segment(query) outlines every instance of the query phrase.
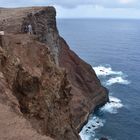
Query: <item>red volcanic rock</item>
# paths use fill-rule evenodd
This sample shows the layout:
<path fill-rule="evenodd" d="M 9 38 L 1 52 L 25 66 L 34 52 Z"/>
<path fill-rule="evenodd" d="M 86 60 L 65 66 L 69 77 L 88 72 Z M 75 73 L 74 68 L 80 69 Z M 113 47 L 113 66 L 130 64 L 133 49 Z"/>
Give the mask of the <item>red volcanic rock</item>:
<path fill-rule="evenodd" d="M 60 47 L 61 45 L 59 56 L 59 62 L 60 66 L 66 68 L 68 76 L 68 78 L 71 83 L 72 88 L 71 93 L 73 95 L 71 100 L 70 105 L 72 116 L 73 123 L 76 129 L 79 131 L 87 119 L 89 115 L 89 113 L 95 109 L 95 107 L 105 104 L 108 100 L 108 96 L 107 93 L 108 93 L 107 89 L 102 86 L 93 69 L 90 65 L 85 62 L 80 58 L 71 50 L 70 49 L 64 39 L 60 38 Z"/>
<path fill-rule="evenodd" d="M 56 10 L 52 7 L 33 7 L 29 8 L 0 9 L 0 30 L 4 30 L 5 35 L 0 37 L 0 76 L 4 78 L 5 86 L 1 89 L 0 104 L 0 108 L 4 107 L 7 112 L 7 114 L 2 111 L 2 117 L 7 116 L 7 119 L 2 119 L 5 125 L 7 120 L 12 121 L 10 118 L 15 115 L 17 120 L 14 126 L 11 125 L 3 127 L 3 123 L 0 123 L 0 128 L 1 132 L 7 131 L 12 129 L 12 131 L 6 135 L 6 140 L 12 138 L 14 131 L 16 139 L 30 139 L 31 135 L 33 135 L 35 139 L 47 139 L 52 138 L 56 140 L 80 140 L 78 133 L 87 119 L 90 113 L 98 106 L 105 104 L 108 100 L 108 90 L 102 86 L 94 71 L 91 66 L 78 57 L 68 46 L 64 39 L 60 38 L 56 25 Z M 31 23 L 33 30 L 33 35 L 28 35 L 25 29 Z M 20 128 L 19 123 L 21 126 L 22 132 L 26 131 L 26 137 L 18 133 Z M 0 81 L 0 85 L 3 85 L 3 81 Z M 6 93 L 5 90 L 9 90 Z"/>
<path fill-rule="evenodd" d="M 2 37 L 2 45 L 0 48 L 0 88 L 1 92 L 0 97 L 0 117 L 3 122 L 0 122 L 0 132 L 2 140 L 29 139 L 33 136 L 33 140 L 35 139 L 48 140 L 52 138 L 56 140 L 78 140 L 80 139 L 78 135 L 72 125 L 70 111 L 68 104 L 71 100 L 69 82 L 68 82 L 66 73 L 63 69 L 56 67 L 51 55 L 49 49 L 47 45 L 34 40 L 34 37 L 30 36 L 26 34 L 8 34 Z M 4 131 L 9 133 L 5 134 L 3 133 Z M 42 135 L 44 135 L 51 137 L 49 138 Z M 27 134 L 24 137 L 24 133 Z M 12 131 L 9 130 L 12 129 Z"/>
<path fill-rule="evenodd" d="M 3 79 L 1 76 L 0 79 L 0 92 L 1 90 L 0 99 L 0 139 L 3 140 L 29 140 L 27 139 L 36 140 L 55 140 L 51 138 L 46 136 L 41 135 L 35 131 L 30 124 L 22 115 L 22 114 L 19 109 L 19 104 L 15 97 L 13 96 L 11 91 L 8 86 L 6 80 L 3 75 Z M 0 73 L 1 75 L 2 77 L 2 73 Z"/>

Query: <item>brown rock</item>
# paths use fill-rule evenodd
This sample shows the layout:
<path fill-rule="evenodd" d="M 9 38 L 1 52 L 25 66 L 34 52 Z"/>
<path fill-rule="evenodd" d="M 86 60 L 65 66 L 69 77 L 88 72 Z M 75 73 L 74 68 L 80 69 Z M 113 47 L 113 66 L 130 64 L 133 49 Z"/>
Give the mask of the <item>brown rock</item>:
<path fill-rule="evenodd" d="M 50 52 L 48 46 L 39 42 L 34 40 L 31 36 L 24 34 L 19 34 L 15 35 L 11 34 L 8 34 L 2 37 L 3 48 L 1 48 L 1 60 L 5 55 L 6 59 L 4 64 L 0 66 L 0 75 L 1 79 L 5 79 L 4 81 L 6 86 L 2 88 L 1 93 L 0 99 L 3 105 L 7 110 L 7 119 L 12 116 L 12 114 L 16 117 L 17 121 L 15 124 L 15 129 L 9 126 L 8 130 L 3 129 L 2 124 L 0 127 L 2 129 L 1 132 L 6 131 L 13 129 L 15 132 L 15 137 L 17 140 L 21 138 L 24 139 L 30 139 L 30 135 L 34 135 L 36 133 L 35 139 L 41 138 L 41 135 L 46 135 L 51 137 L 57 140 L 72 140 L 72 139 L 76 140 L 80 139 L 76 131 L 72 126 L 72 122 L 71 121 L 69 108 L 68 104 L 71 98 L 69 92 L 70 92 L 69 87 L 69 83 L 67 79 L 67 76 L 64 70 L 57 68 L 51 58 Z M 27 124 L 23 122 L 24 127 L 20 126 L 27 131 L 28 135 L 25 136 L 17 134 L 20 128 L 18 122 L 26 119 L 17 119 L 23 116 L 30 122 L 31 126 L 26 130 Z M 10 112 L 8 108 L 12 108 L 12 111 Z M 3 111 L 1 115 L 6 115 Z M 34 127 L 34 133 L 31 133 L 31 129 L 33 131 Z M 9 140 L 12 134 L 9 134 Z M 0 84 L 4 84 L 1 80 Z M 6 138 L 8 140 L 8 134 Z M 6 92 L 3 91 L 10 90 Z M 11 101 L 9 101 L 9 97 Z M 13 108 L 17 108 L 16 110 Z"/>
<path fill-rule="evenodd" d="M 54 140 L 49 137 L 43 136 L 42 136 L 35 131 L 30 124 L 23 116 L 20 110 L 20 105 L 18 101 L 15 96 L 14 96 L 12 91 L 9 86 L 3 73 L 1 72 L 2 68 L 0 66 L 0 139 L 3 140 L 23 140 L 27 139 L 38 140 Z"/>
<path fill-rule="evenodd" d="M 5 35 L 0 39 L 0 43 L 2 47 L 0 51 L 0 67 L 1 77 L 4 77 L 6 83 L 11 91 L 9 95 L 15 98 L 15 101 L 18 102 L 20 110 L 18 112 L 26 118 L 34 129 L 40 134 L 49 136 L 57 140 L 78 140 L 80 139 L 77 132 L 81 129 L 84 123 L 86 122 L 89 115 L 96 107 L 102 105 L 108 101 L 107 89 L 102 86 L 94 71 L 91 66 L 78 57 L 73 51 L 71 51 L 67 44 L 59 35 L 56 25 L 56 18 L 55 20 L 56 13 L 54 7 L 34 7 L 30 8 L 2 9 L 0 9 L 0 30 L 5 30 Z M 31 24 L 33 28 L 33 35 L 27 35 L 25 28 L 29 24 Z M 6 97 L 4 101 L 8 101 Z"/>
<path fill-rule="evenodd" d="M 66 42 L 61 38 L 60 39 L 60 44 L 61 48 L 60 49 L 59 60 L 60 66 L 66 68 L 68 74 L 68 78 L 71 82 L 72 88 L 71 93 L 73 96 L 72 101 L 71 99 L 70 105 L 72 116 L 73 123 L 76 129 L 79 131 L 87 119 L 89 115 L 89 113 L 95 109 L 95 107 L 105 104 L 108 100 L 108 98 L 107 93 L 108 93 L 107 89 L 102 86 L 94 71 L 91 66 L 78 57 L 68 46 Z"/>

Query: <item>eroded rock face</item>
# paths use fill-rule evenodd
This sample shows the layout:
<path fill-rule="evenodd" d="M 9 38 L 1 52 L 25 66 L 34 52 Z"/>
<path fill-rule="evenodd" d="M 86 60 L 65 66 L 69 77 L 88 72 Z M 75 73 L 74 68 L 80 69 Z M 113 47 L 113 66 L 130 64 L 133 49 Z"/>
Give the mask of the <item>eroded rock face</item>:
<path fill-rule="evenodd" d="M 75 127 L 79 132 L 81 128 L 86 121 L 89 114 L 90 113 L 96 108 L 94 107 L 100 106 L 104 104 L 108 101 L 108 97 L 107 93 L 108 93 L 107 89 L 102 86 L 94 71 L 90 65 L 85 62 L 80 58 L 71 50 L 70 49 L 67 44 L 63 38 L 60 38 L 60 45 L 59 62 L 60 66 L 66 68 L 68 75 L 68 79 L 70 80 L 72 87 L 71 93 L 73 96 L 71 102 L 70 100 L 70 105 L 72 116 L 73 123 Z"/>
<path fill-rule="evenodd" d="M 0 30 L 4 30 L 6 35 L 0 39 L 1 50 L 0 51 L 1 57 L 0 55 L 1 65 L 0 70 L 4 77 L 11 91 L 12 95 L 14 95 L 18 101 L 21 112 L 27 120 L 29 120 L 33 128 L 40 134 L 49 136 L 57 140 L 79 140 L 78 132 L 87 120 L 89 113 L 95 109 L 95 107 L 102 105 L 108 101 L 107 89 L 102 86 L 94 71 L 91 66 L 78 57 L 73 51 L 71 51 L 64 39 L 60 38 L 56 25 L 56 18 L 55 20 L 56 13 L 54 7 L 31 7 L 33 8 L 1 9 L 0 20 Z M 27 33 L 25 29 L 28 24 L 32 25 L 34 34 L 30 36 Z"/>
<path fill-rule="evenodd" d="M 71 98 L 70 93 L 70 88 L 66 73 L 63 69 L 56 67 L 55 63 L 52 61 L 50 52 L 48 46 L 39 42 L 35 40 L 31 36 L 24 34 L 19 34 L 15 35 L 6 35 L 2 37 L 2 44 L 0 56 L 1 63 L 0 67 L 1 77 L 5 79 L 5 85 L 8 86 L 3 88 L 10 91 L 8 92 L 1 91 L 4 96 L 8 95 L 13 97 L 16 105 L 13 107 L 11 100 L 9 106 L 18 109 L 19 114 L 24 116 L 30 123 L 35 130 L 41 135 L 46 135 L 51 137 L 57 140 L 72 140 L 72 139 L 76 140 L 80 139 L 78 135 L 72 125 L 70 111 L 68 104 Z M 4 100 L 8 101 L 9 99 L 5 97 L 1 96 L 0 98 L 3 102 L 2 106 L 8 105 Z M 13 110 L 10 114 L 14 114 L 17 112 Z M 20 119 L 15 123 L 15 127 L 17 124 Z M 4 62 L 3 57 L 5 60 Z"/>
<path fill-rule="evenodd" d="M 0 46 L 0 139 L 3 140 L 23 140 L 27 139 L 38 140 L 53 140 L 52 138 L 45 136 L 43 136 L 36 132 L 36 130 L 32 128 L 31 124 L 24 118 L 22 113 L 20 109 L 20 104 L 16 97 L 12 87 L 13 82 L 14 84 L 14 80 L 16 77 L 16 70 L 18 69 L 18 65 L 22 63 L 18 62 L 18 64 L 15 60 L 16 56 L 12 56 L 12 52 L 9 54 L 7 50 L 8 48 L 3 45 L 4 46 Z M 12 57 L 13 59 L 8 59 Z M 10 39 L 6 40 L 7 41 Z"/>

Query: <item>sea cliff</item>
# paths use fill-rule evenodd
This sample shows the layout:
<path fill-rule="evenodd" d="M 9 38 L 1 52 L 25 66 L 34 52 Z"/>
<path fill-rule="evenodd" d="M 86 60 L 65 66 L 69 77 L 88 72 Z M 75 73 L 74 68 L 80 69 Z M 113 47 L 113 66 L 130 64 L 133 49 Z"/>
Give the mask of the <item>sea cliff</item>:
<path fill-rule="evenodd" d="M 108 100 L 108 92 L 106 88 L 102 86 L 94 71 L 90 65 L 85 62 L 80 58 L 71 50 L 66 42 L 59 34 L 56 23 L 56 12 L 54 7 L 32 7 L 28 8 L 16 8 L 12 9 L 0 8 L 0 30 L 6 34 L 0 36 L 0 112 L 0 135 L 3 140 L 16 140 L 20 139 L 47 140 L 80 140 L 78 133 L 86 121 L 90 113 L 98 106 L 105 104 Z M 33 30 L 33 34 L 29 35 L 25 29 L 31 23 Z"/>

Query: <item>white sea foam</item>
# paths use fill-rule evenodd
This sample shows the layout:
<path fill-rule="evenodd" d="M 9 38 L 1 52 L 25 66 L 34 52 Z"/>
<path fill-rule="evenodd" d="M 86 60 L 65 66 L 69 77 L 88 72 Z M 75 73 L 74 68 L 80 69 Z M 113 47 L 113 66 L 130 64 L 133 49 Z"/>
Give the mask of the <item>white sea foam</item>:
<path fill-rule="evenodd" d="M 122 84 L 126 85 L 130 83 L 130 82 L 122 77 L 119 76 L 119 77 L 110 78 L 106 83 L 106 85 L 112 85 L 118 83 L 118 84 Z"/>
<path fill-rule="evenodd" d="M 123 105 L 120 99 L 119 99 L 115 97 L 110 96 L 109 98 L 110 102 L 105 104 L 100 110 L 101 111 L 108 112 L 112 114 L 116 114 L 118 109 L 123 107 Z"/>
<path fill-rule="evenodd" d="M 105 122 L 104 120 L 99 118 L 100 117 L 94 116 L 92 117 L 88 120 L 88 123 L 84 126 L 82 130 L 79 134 L 81 136 L 82 140 L 89 140 L 91 136 L 94 137 L 95 137 L 95 130 L 99 129 L 99 128 L 103 127 L 103 126 Z"/>
<path fill-rule="evenodd" d="M 109 86 L 113 84 L 119 83 L 120 84 L 129 84 L 130 82 L 124 78 L 126 78 L 126 76 L 123 72 L 119 71 L 115 71 L 109 66 L 99 66 L 97 67 L 93 67 L 97 75 L 97 76 L 101 76 L 105 78 L 103 82 L 105 82 L 107 86 Z M 96 136 L 96 134 L 97 130 L 104 126 L 105 120 L 99 115 L 95 115 L 91 117 L 90 117 L 87 124 L 84 126 L 82 130 L 79 134 L 80 135 L 82 140 L 89 140 L 93 139 L 95 140 L 99 140 Z M 113 114 L 114 114 L 118 113 L 118 109 L 122 108 L 123 106 L 123 105 L 120 99 L 116 98 L 117 97 L 109 96 L 110 102 L 106 103 L 99 111 L 103 113 L 100 114 L 107 112 Z M 111 140 L 110 137 L 109 139 Z"/>
<path fill-rule="evenodd" d="M 94 140 L 99 140 L 96 137 L 96 132 L 95 134 L 96 130 L 97 130 L 104 126 L 105 120 L 100 118 L 100 116 L 93 115 L 95 116 L 90 117 L 87 124 L 84 126 L 82 130 L 79 134 L 82 140 L 90 140 L 92 136 L 93 139 L 94 137 Z M 110 102 L 105 104 L 100 110 L 102 112 L 108 112 L 112 114 L 116 114 L 118 109 L 123 107 L 123 105 L 120 99 L 116 98 L 117 97 L 110 96 L 109 98 Z"/>
<path fill-rule="evenodd" d="M 79 134 L 82 140 L 90 140 L 90 138 L 91 136 L 86 134 L 84 131 L 81 131 Z"/>
<path fill-rule="evenodd" d="M 96 74 L 98 75 L 96 76 L 102 76 L 115 75 L 122 75 L 124 74 L 120 71 L 113 71 L 111 67 L 99 66 L 95 67 L 92 68 L 94 69 Z"/>

